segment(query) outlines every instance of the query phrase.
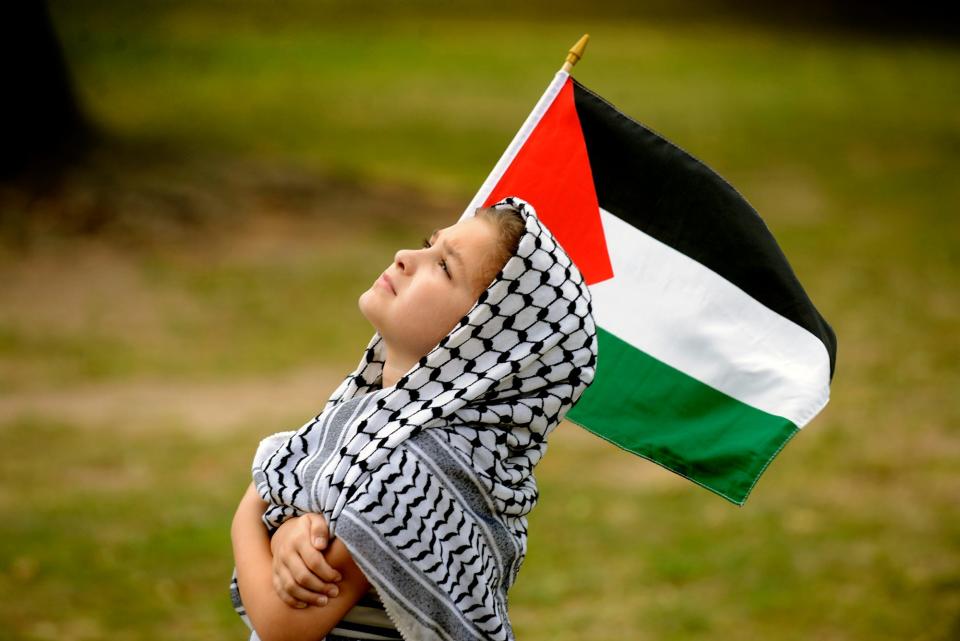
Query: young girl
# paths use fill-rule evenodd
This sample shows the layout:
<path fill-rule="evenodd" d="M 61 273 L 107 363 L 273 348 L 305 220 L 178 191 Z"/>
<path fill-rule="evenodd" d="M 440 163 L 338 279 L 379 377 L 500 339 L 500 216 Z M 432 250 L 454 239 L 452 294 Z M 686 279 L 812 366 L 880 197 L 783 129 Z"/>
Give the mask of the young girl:
<path fill-rule="evenodd" d="M 527 516 L 538 498 L 533 469 L 546 450 L 546 438 L 593 380 L 598 350 L 590 294 L 580 272 L 528 203 L 512 196 L 434 233 L 421 250 L 401 250 L 381 277 L 359 300 L 360 310 L 376 329 L 356 370 L 344 379 L 319 415 L 295 432 L 282 432 L 262 440 L 253 461 L 253 482 L 235 514 L 232 533 L 236 566 L 231 587 L 235 607 L 253 631 L 251 640 L 336 639 L 513 639 L 506 600 L 526 553 Z M 311 545 L 317 522 L 332 543 Z"/>

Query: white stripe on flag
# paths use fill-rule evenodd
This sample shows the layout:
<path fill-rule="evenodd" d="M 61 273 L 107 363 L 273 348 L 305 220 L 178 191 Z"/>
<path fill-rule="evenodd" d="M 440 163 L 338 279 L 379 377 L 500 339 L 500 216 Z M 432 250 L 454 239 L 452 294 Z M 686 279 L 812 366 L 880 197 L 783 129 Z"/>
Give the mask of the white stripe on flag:
<path fill-rule="evenodd" d="M 535 106 L 504 152 L 499 160 L 459 219 L 460 220 L 473 216 L 474 210 L 482 205 L 512 163 L 517 154 L 527 140 L 563 87 L 569 73 L 559 69 Z"/>
<path fill-rule="evenodd" d="M 600 327 L 664 363 L 740 401 L 771 414 L 787 418 L 800 429 L 825 406 L 829 398 L 829 356 L 823 343 L 807 330 L 762 305 L 734 284 L 682 253 L 644 233 L 601 208 L 601 219 L 615 277 L 591 286 L 595 323 Z"/>

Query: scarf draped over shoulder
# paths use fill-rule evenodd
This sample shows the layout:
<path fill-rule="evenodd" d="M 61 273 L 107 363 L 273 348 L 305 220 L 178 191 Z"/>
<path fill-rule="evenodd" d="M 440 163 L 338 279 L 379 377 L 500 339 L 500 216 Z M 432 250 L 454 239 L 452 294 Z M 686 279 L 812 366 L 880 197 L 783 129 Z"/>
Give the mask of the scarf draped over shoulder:
<path fill-rule="evenodd" d="M 320 413 L 298 430 L 278 433 L 261 441 L 252 469 L 258 493 L 270 504 L 263 518 L 271 534 L 285 520 L 310 511 L 324 514 L 332 535 L 341 539 L 382 599 L 385 609 L 405 639 L 513 640 L 506 598 L 526 554 L 527 518 L 539 496 L 533 470 L 545 452 L 547 437 L 593 381 L 597 358 L 597 339 L 590 293 L 578 268 L 525 200 L 509 196 L 493 206 L 518 211 L 526 224 L 517 249 L 469 311 L 447 335 L 392 387 L 381 388 L 385 347 L 379 331 L 372 337 L 357 367 L 335 390 Z"/>

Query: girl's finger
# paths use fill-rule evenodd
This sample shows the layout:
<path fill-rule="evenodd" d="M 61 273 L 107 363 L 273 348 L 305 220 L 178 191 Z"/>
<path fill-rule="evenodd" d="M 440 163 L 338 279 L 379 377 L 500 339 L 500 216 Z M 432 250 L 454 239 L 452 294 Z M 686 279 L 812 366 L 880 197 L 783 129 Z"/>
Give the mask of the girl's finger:
<path fill-rule="evenodd" d="M 323 554 L 318 550 L 311 548 L 300 550 L 302 560 L 308 570 L 328 584 L 340 581 L 343 578 L 339 571 L 330 566 Z"/>
<path fill-rule="evenodd" d="M 301 587 L 316 593 L 328 593 L 329 589 L 335 585 L 332 582 L 323 580 L 323 578 L 317 576 L 311 568 L 304 564 L 302 559 L 291 560 L 291 565 L 287 568 L 293 581 Z"/>
<path fill-rule="evenodd" d="M 328 540 L 328 526 L 325 518 L 320 514 L 309 513 L 310 521 L 310 539 L 315 548 L 321 550 L 325 548 Z"/>
<path fill-rule="evenodd" d="M 309 604 L 303 601 L 298 600 L 289 594 L 283 589 L 281 581 L 276 574 L 274 574 L 272 583 L 275 591 L 278 596 L 287 606 L 298 609 L 302 609 L 308 607 Z"/>
<path fill-rule="evenodd" d="M 329 594 L 334 597 L 336 594 L 330 594 L 330 589 L 336 586 L 332 583 L 326 582 L 314 574 L 297 552 L 280 559 L 280 570 L 274 570 L 284 581 L 289 580 L 310 591 L 317 594 Z M 304 549 L 311 553 L 321 554 L 308 545 Z"/>
<path fill-rule="evenodd" d="M 297 601 L 316 606 L 325 606 L 328 602 L 328 597 L 324 594 L 317 594 L 309 591 L 294 583 L 287 587 L 289 596 Z"/>

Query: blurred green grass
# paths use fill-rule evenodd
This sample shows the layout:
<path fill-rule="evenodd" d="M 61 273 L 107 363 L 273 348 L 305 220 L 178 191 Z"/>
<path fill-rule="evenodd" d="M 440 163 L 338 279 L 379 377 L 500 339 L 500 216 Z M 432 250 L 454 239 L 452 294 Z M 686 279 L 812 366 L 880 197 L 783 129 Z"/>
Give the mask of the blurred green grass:
<path fill-rule="evenodd" d="M 175 168 L 144 158 L 141 178 L 126 157 L 100 159 L 95 173 L 118 192 L 142 184 L 117 206 L 149 227 L 159 215 L 142 193 L 170 194 L 221 213 L 203 233 L 124 248 L 107 239 L 48 238 L 28 254 L 0 252 L 0 402 L 30 390 L 51 392 L 133 379 L 228 380 L 316 364 L 349 372 L 371 334 L 354 303 L 400 246 L 411 246 L 432 223 L 453 222 L 503 150 L 579 34 L 589 30 L 593 39 L 575 74 L 589 87 L 717 169 L 762 213 L 816 304 L 837 331 L 840 346 L 831 406 L 777 457 L 742 510 L 564 423 L 538 471 L 542 499 L 531 519 L 528 558 L 510 600 L 519 639 L 575 639 L 616 635 L 638 639 L 952 639 L 960 632 L 960 400 L 960 300 L 960 111 L 960 51 L 919 40 L 890 41 L 689 22 L 435 17 L 428 11 L 377 19 L 300 3 L 270 4 L 58 2 L 53 12 L 84 103 L 116 140 L 142 150 L 158 144 L 182 155 Z M 291 409 L 276 408 L 277 425 L 243 423 L 230 435 L 187 422 L 149 430 L 109 423 L 91 426 L 54 408 L 2 420 L 0 478 L 0 622 L 11 639 L 239 638 L 245 631 L 226 599 L 230 567 L 229 522 L 257 439 L 303 418 Z M 381 184 L 408 184 L 430 197 L 392 196 L 376 208 L 326 204 L 320 219 L 301 218 L 288 229 L 243 228 L 241 211 L 269 218 L 278 205 L 262 195 L 263 167 L 300 172 L 306 200 L 327 198 L 330 175 L 361 192 Z"/>
<path fill-rule="evenodd" d="M 727 173 L 762 167 L 772 160 L 857 172 L 835 187 L 855 197 L 862 187 L 850 179 L 875 180 L 874 172 L 894 169 L 907 187 L 942 153 L 957 153 L 957 50 L 943 45 L 914 41 L 894 43 L 706 24 L 629 23 L 591 20 L 538 23 L 475 17 L 466 20 L 425 14 L 384 18 L 333 15 L 297 2 L 289 12 L 257 4 L 225 10 L 216 3 L 151 3 L 118 26 L 113 4 L 94 12 L 86 3 L 61 3 L 56 9 L 68 56 L 80 80 L 81 95 L 95 114 L 123 136 L 179 140 L 186 146 L 211 145 L 246 153 L 292 155 L 323 169 L 419 183 L 460 195 L 475 189 L 561 63 L 567 48 L 586 30 L 594 37 L 576 77 L 623 109 Z M 755 154 L 756 141 L 763 140 L 764 154 Z M 911 151 L 909 158 L 899 158 L 893 151 Z"/>

